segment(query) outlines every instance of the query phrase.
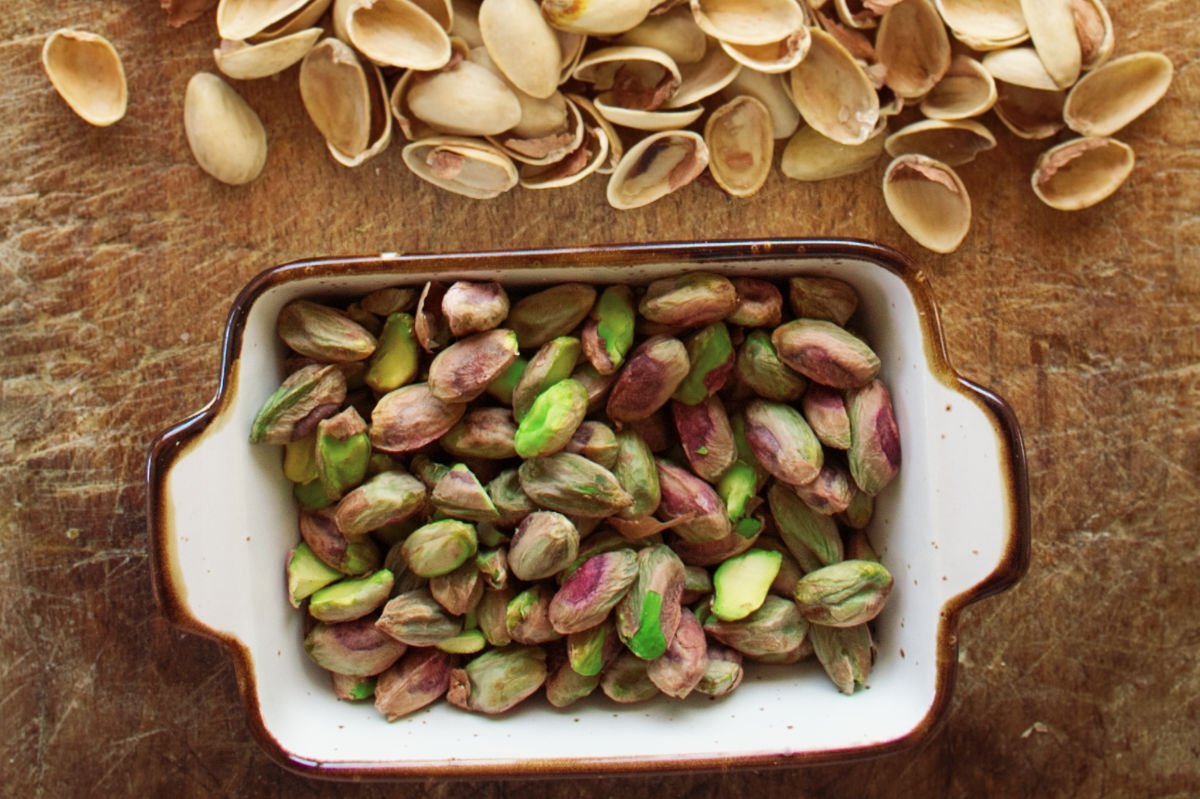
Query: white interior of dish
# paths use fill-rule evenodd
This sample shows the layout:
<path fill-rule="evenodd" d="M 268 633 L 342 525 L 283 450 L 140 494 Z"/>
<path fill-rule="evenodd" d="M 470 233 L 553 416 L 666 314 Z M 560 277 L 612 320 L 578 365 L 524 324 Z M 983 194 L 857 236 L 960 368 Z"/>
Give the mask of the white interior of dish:
<path fill-rule="evenodd" d="M 883 362 L 882 376 L 892 390 L 902 437 L 903 463 L 900 475 L 879 500 L 869 536 L 897 580 L 892 598 L 877 622 L 878 655 L 867 690 L 848 698 L 838 693 L 813 660 L 795 667 L 749 665 L 743 686 L 721 701 L 697 696 L 682 702 L 660 698 L 642 705 L 618 706 L 597 695 L 565 710 L 555 710 L 540 696 L 500 719 L 472 715 L 441 703 L 390 725 L 369 705 L 336 701 L 326 675 L 308 661 L 301 646 L 302 615 L 287 603 L 282 570 L 286 553 L 298 540 L 296 513 L 275 447 L 249 445 L 246 438 L 256 411 L 282 379 L 281 346 L 273 329 L 281 305 L 303 295 L 353 296 L 386 285 L 425 281 L 430 275 L 416 271 L 299 280 L 266 292 L 252 305 L 223 413 L 175 461 L 166 478 L 167 547 L 182 602 L 199 621 L 244 643 L 249 650 L 264 727 L 293 758 L 312 763 L 407 768 L 466 761 L 476 765 L 537 761 L 663 761 L 818 752 L 886 743 L 911 733 L 931 710 L 937 679 L 936 638 L 943 604 L 984 580 L 1002 561 L 1012 523 L 1001 444 L 989 414 L 974 401 L 941 382 L 928 364 L 918 307 L 900 277 L 869 262 L 843 259 L 780 260 L 704 267 L 734 274 L 773 276 L 812 274 L 835 276 L 854 285 L 863 301 L 852 323 L 864 332 Z M 475 271 L 456 276 L 518 283 L 567 281 L 639 282 L 698 267 L 677 263 L 629 267 L 571 267 L 506 273 Z"/>

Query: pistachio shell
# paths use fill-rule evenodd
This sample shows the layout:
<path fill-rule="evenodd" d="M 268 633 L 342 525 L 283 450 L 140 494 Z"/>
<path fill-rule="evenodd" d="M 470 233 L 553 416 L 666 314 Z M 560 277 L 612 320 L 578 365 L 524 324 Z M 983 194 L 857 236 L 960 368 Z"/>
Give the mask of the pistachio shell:
<path fill-rule="evenodd" d="M 541 0 L 541 11 L 550 24 L 560 30 L 591 35 L 616 35 L 632 29 L 641 23 L 661 0 Z"/>
<path fill-rule="evenodd" d="M 223 39 L 236 40 L 245 40 L 276 24 L 305 7 L 310 0 L 220 0 L 217 7 L 216 16 L 218 32 Z"/>
<path fill-rule="evenodd" d="M 890 212 L 903 229 L 922 246 L 939 253 L 953 252 L 961 244 L 969 229 L 971 218 L 971 203 L 965 187 L 957 175 L 949 166 L 922 155 L 903 155 L 893 160 L 884 175 L 883 184 L 884 198 Z"/>
<path fill-rule="evenodd" d="M 679 68 L 669 56 L 661 51 L 645 47 L 607 47 L 593 52 L 581 59 L 572 74 L 575 79 L 592 85 L 596 91 L 603 92 L 609 105 L 635 110 L 652 111 L 658 109 L 674 94 L 682 79 Z"/>
<path fill-rule="evenodd" d="M 650 111 L 625 108 L 615 104 L 610 92 L 603 92 L 595 98 L 594 105 L 599 113 L 612 123 L 637 130 L 652 131 L 675 131 L 686 127 L 700 118 L 704 110 L 702 106 L 698 105 L 677 109 Z"/>
<path fill-rule="evenodd" d="M 731 97 L 744 95 L 753 97 L 761 102 L 769 111 L 772 121 L 774 139 L 787 138 L 797 131 L 800 121 L 800 115 L 787 92 L 785 76 L 764 74 L 753 69 L 742 69 L 726 89 L 726 95 Z"/>
<path fill-rule="evenodd" d="M 666 12 L 649 16 L 641 23 L 616 39 L 616 44 L 626 46 L 642 46 L 656 49 L 665 53 L 680 65 L 696 63 L 705 55 L 708 45 L 706 35 L 696 23 L 689 7 L 679 5 Z"/>
<path fill-rule="evenodd" d="M 593 125 L 599 128 L 607 141 L 608 151 L 607 159 L 600 159 L 601 162 L 595 171 L 600 174 L 611 174 L 619 162 L 624 153 L 624 146 L 620 137 L 610 121 L 601 114 L 590 99 L 581 95 L 572 93 L 567 96 L 579 109 L 586 118 L 585 123 L 589 126 Z"/>
<path fill-rule="evenodd" d="M 1104 64 L 1111 56 L 1115 42 L 1112 21 L 1102 0 L 1071 0 L 1071 6 L 1081 50 L 1081 65 L 1083 70 L 1092 70 Z"/>
<path fill-rule="evenodd" d="M 787 143 L 781 159 L 781 171 L 786 177 L 803 181 L 820 181 L 858 173 L 870 168 L 884 149 L 886 129 L 881 127 L 879 131 L 860 144 L 850 145 L 840 143 L 826 137 L 811 127 L 804 127 L 796 132 Z"/>
<path fill-rule="evenodd" d="M 802 6 L 794 0 L 689 0 L 697 24 L 706 33 L 719 41 L 747 45 L 763 45 L 772 43 L 805 26 L 807 21 Z"/>
<path fill-rule="evenodd" d="M 1036 89 L 1002 83 L 997 84 L 998 96 L 994 109 L 997 116 L 1008 129 L 1022 139 L 1043 139 L 1056 135 L 1064 126 L 1062 115 L 1066 94 L 1060 90 Z"/>
<path fill-rule="evenodd" d="M 351 0 L 345 17 L 346 37 L 363 55 L 379 64 L 421 70 L 436 70 L 447 64 L 451 56 L 450 39 L 441 22 L 420 5 L 409 0 Z"/>
<path fill-rule="evenodd" d="M 790 74 L 792 98 L 805 121 L 820 133 L 842 144 L 854 145 L 864 143 L 875 130 L 880 111 L 879 98 L 865 70 L 833 37 L 823 31 L 813 30 L 813 41 L 807 56 Z"/>
<path fill-rule="evenodd" d="M 184 105 L 185 130 L 190 148 L 197 162 L 204 171 L 221 181 L 233 185 L 241 185 L 256 179 L 265 164 L 267 152 L 266 133 L 257 115 L 229 85 L 211 73 L 201 72 L 193 76 L 188 83 Z"/>
<path fill-rule="evenodd" d="M 678 108 L 690 105 L 719 92 L 731 83 L 741 70 L 741 65 L 723 50 L 712 46 L 701 60 L 692 64 L 679 67 L 681 81 L 677 89 L 663 106 L 667 108 Z"/>
<path fill-rule="evenodd" d="M 759 72 L 770 74 L 781 74 L 787 72 L 799 64 L 806 56 L 811 45 L 811 33 L 807 27 L 803 27 L 780 40 L 760 45 L 736 44 L 724 41 L 720 42 L 722 50 L 736 62 Z"/>
<path fill-rule="evenodd" d="M 312 121 L 328 143 L 347 156 L 354 157 L 364 152 L 370 146 L 372 97 L 371 88 L 366 71 L 351 47 L 338 39 L 326 38 L 309 50 L 301 64 L 299 80 L 302 99 Z"/>
<path fill-rule="evenodd" d="M 479 13 L 480 31 L 489 55 L 500 71 L 520 90 L 535 97 L 546 98 L 558 90 L 562 53 L 557 35 L 543 17 L 535 0 L 483 0 Z"/>
<path fill-rule="evenodd" d="M 1052 91 L 1060 88 L 1047 71 L 1036 51 L 1031 47 L 1024 46 L 989 52 L 982 58 L 982 64 L 992 75 L 996 81 L 1021 87 Z"/>
<path fill-rule="evenodd" d="M 499 147 L 515 161 L 534 166 L 547 166 L 557 164 L 580 149 L 588 135 L 588 131 L 578 107 L 560 94 L 551 95 L 562 105 L 562 117 L 554 128 L 547 130 L 541 124 L 531 129 L 521 130 L 526 118 L 523 114 L 521 124 L 504 134 L 490 137 L 490 141 Z M 590 157 L 590 152 L 580 163 L 585 165 Z M 522 101 L 523 109 L 526 102 Z"/>
<path fill-rule="evenodd" d="M 1076 28 L 1070 0 L 1021 0 L 1021 6 L 1029 30 L 1032 43 L 1046 70 L 1058 88 L 1069 88 L 1078 79 L 1082 65 L 1082 51 Z"/>
<path fill-rule="evenodd" d="M 932 119 L 953 120 L 964 119 L 981 115 L 995 105 L 997 97 L 997 89 L 993 78 L 980 62 L 966 55 L 955 55 L 943 77 L 929 92 L 921 102 L 920 109 L 923 114 Z"/>
<path fill-rule="evenodd" d="M 1067 95 L 1063 111 L 1064 120 L 1072 130 L 1084 136 L 1103 137 L 1117 132 L 1151 108 L 1165 95 L 1173 76 L 1174 68 L 1169 58 L 1157 52 L 1140 52 L 1124 56 L 1112 61 L 1083 77 Z"/>
<path fill-rule="evenodd" d="M 322 28 L 308 28 L 287 36 L 255 44 L 242 41 L 222 40 L 220 46 L 213 51 L 214 60 L 219 70 L 229 77 L 242 80 L 257 79 L 276 74 L 299 62 L 322 34 Z"/>
<path fill-rule="evenodd" d="M 502 79 L 486 68 L 467 60 L 452 63 L 438 72 L 414 77 L 409 84 L 406 100 L 408 108 L 414 116 L 446 134 L 473 136 L 487 136 L 499 134 L 516 126 L 521 121 L 521 106 L 517 96 Z"/>
<path fill-rule="evenodd" d="M 370 102 L 370 114 L 368 123 L 368 143 L 367 148 L 354 156 L 342 152 L 331 142 L 327 142 L 327 148 L 334 160 L 344 166 L 352 168 L 359 166 L 383 152 L 391 143 L 393 128 L 393 120 L 388 108 L 388 91 L 381 72 L 378 66 L 372 64 L 367 66 Z"/>
<path fill-rule="evenodd" d="M 762 103 L 752 97 L 739 97 L 712 111 L 705 126 L 704 135 L 711 159 L 710 170 L 717 183 L 728 193 L 737 197 L 750 197 L 762 187 L 770 173 L 774 150 L 770 114 Z"/>
<path fill-rule="evenodd" d="M 984 51 L 1000 49 L 1018 44 L 1028 38 L 1028 30 L 1019 0 L 935 0 L 936 7 L 956 38 L 973 49 Z"/>
<path fill-rule="evenodd" d="M 987 128 L 978 122 L 969 120 L 957 121 L 924 120 L 906 126 L 886 138 L 885 147 L 890 155 L 897 156 L 912 153 L 926 155 L 950 166 L 959 166 L 973 161 L 978 153 L 993 149 L 996 145 L 995 138 Z"/>
<path fill-rule="evenodd" d="M 560 188 L 580 181 L 609 163 L 610 141 L 604 130 L 599 127 L 584 126 L 584 137 L 579 147 L 558 161 L 545 166 L 533 165 L 522 167 L 520 171 L 520 183 L 523 188 L 532 189 Z"/>
<path fill-rule="evenodd" d="M 1039 157 L 1033 173 L 1032 184 L 1035 194 L 1046 204 L 1059 210 L 1079 210 L 1099 203 L 1117 190 L 1132 172 L 1135 160 L 1133 150 L 1125 144 L 1110 138 L 1081 138 L 1068 141 L 1050 149 Z"/>
<path fill-rule="evenodd" d="M 124 116 L 127 108 L 127 88 L 124 70 L 119 54 L 110 42 L 102 36 L 85 31 L 63 29 L 55 32 L 45 41 L 42 52 L 43 67 L 54 88 L 73 111 L 88 123 L 101 127 L 113 125 Z"/>
<path fill-rule="evenodd" d="M 295 12 L 268 26 L 253 36 L 249 38 L 248 42 L 259 43 L 287 37 L 304 30 L 317 27 L 319 21 L 333 3 L 333 0 L 310 0 L 307 4 Z"/>
<path fill-rule="evenodd" d="M 433 137 L 411 143 L 403 149 L 403 158 L 407 166 L 419 177 L 443 189 L 476 199 L 488 199 L 496 197 L 514 187 L 518 181 L 518 174 L 511 160 L 496 148 L 480 140 L 450 137 Z"/>
<path fill-rule="evenodd" d="M 664 131 L 647 136 L 627 151 L 610 178 L 607 190 L 609 204 L 620 210 L 636 208 L 653 202 L 681 188 L 691 182 L 703 172 L 709 161 L 708 149 L 700 135 L 690 131 Z"/>
<path fill-rule="evenodd" d="M 924 96 L 941 78 L 949 67 L 951 59 L 950 43 L 943 23 L 930 0 L 906 0 L 889 9 L 881 20 L 875 42 L 875 47 L 879 64 L 885 68 L 885 84 L 902 98 L 912 98 Z"/>

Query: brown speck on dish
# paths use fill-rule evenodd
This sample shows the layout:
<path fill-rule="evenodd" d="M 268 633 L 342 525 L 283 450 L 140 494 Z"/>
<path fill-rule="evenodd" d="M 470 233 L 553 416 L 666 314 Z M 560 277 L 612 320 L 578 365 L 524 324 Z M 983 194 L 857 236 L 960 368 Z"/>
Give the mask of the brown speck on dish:
<path fill-rule="evenodd" d="M 899 648 L 899 655 L 902 659 L 906 657 L 905 652 L 903 648 Z"/>

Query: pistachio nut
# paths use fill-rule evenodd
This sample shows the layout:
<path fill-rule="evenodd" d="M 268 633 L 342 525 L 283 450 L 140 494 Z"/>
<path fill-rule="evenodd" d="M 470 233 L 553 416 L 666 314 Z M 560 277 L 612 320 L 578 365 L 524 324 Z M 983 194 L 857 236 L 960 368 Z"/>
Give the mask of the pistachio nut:
<path fill-rule="evenodd" d="M 373 335 L 341 311 L 307 300 L 297 300 L 286 305 L 279 313 L 277 324 L 278 336 L 294 351 L 317 361 L 332 363 L 363 360 L 370 357 L 377 347 L 377 341 Z"/>
<path fill-rule="evenodd" d="M 434 577 L 452 572 L 477 551 L 477 540 L 474 527 L 467 523 L 452 519 L 444 519 L 421 526 L 405 540 L 402 546 L 402 553 L 410 571 L 423 577 Z"/>
<path fill-rule="evenodd" d="M 352 621 L 372 613 L 386 602 L 394 584 L 394 576 L 388 569 L 381 569 L 368 576 L 356 579 L 346 579 L 318 590 L 312 594 L 309 604 L 309 612 L 314 618 L 327 623 Z"/>
<path fill-rule="evenodd" d="M 811 508 L 818 513 L 831 516 L 843 511 L 848 507 L 854 493 L 857 489 L 848 471 L 841 465 L 827 460 L 816 479 L 809 483 L 792 487 L 795 493 Z"/>
<path fill-rule="evenodd" d="M 765 549 L 750 549 L 721 563 L 713 575 L 714 594 L 710 606 L 713 616 L 723 621 L 735 621 L 746 617 L 761 607 L 781 567 L 782 553 Z"/>
<path fill-rule="evenodd" d="M 366 424 L 354 408 L 350 407 L 338 414 L 320 421 L 317 426 L 315 450 L 315 463 L 320 481 L 328 497 L 332 499 L 340 498 L 346 491 L 359 485 L 365 477 L 371 449 Z"/>
<path fill-rule="evenodd" d="M 696 404 L 686 404 L 676 401 L 672 402 L 672 414 L 684 454 L 693 471 L 704 480 L 715 484 L 736 460 L 737 452 L 731 425 L 723 404 L 718 396 L 713 396 Z"/>
<path fill-rule="evenodd" d="M 587 518 L 603 518 L 627 508 L 632 502 L 632 497 L 623 488 L 611 472 L 586 458 L 572 453 L 560 452 L 553 455 L 526 460 L 518 470 L 521 488 L 532 501 L 547 509 Z"/>
<path fill-rule="evenodd" d="M 588 396 L 585 387 L 573 379 L 567 378 L 556 383 L 540 393 L 518 425 L 514 440 L 515 450 L 520 457 L 529 458 L 549 455 L 564 449 L 586 416 Z"/>
<path fill-rule="evenodd" d="M 466 710 L 492 715 L 507 711 L 538 690 L 546 680 L 547 670 L 544 650 L 534 646 L 511 645 L 485 652 L 472 660 L 464 668 L 451 670 L 447 699 L 451 704 Z"/>
<path fill-rule="evenodd" d="M 580 283 L 564 283 L 531 294 L 513 304 L 507 320 L 508 327 L 516 332 L 521 349 L 540 347 L 552 339 L 570 334 L 587 316 L 596 299 L 596 289 L 589 285 Z"/>
<path fill-rule="evenodd" d="M 581 350 L 580 340 L 572 336 L 559 336 L 542 345 L 528 363 L 512 392 L 512 403 L 515 419 L 521 421 L 540 394 L 560 381 L 570 377 L 575 369 Z"/>
<path fill-rule="evenodd" d="M 723 322 L 716 322 L 694 333 L 685 340 L 689 364 L 689 371 L 672 396 L 675 400 L 689 404 L 698 404 L 722 389 L 733 370 L 734 362 L 734 351 L 727 327 Z"/>
<path fill-rule="evenodd" d="M 763 536 L 756 541 L 755 547 L 779 553 L 781 557 L 779 570 L 769 587 L 770 593 L 790 599 L 794 594 L 795 587 L 799 580 L 805 572 L 781 541 L 773 537 Z"/>
<path fill-rule="evenodd" d="M 856 529 L 846 538 L 845 549 L 847 559 L 880 562 L 880 557 L 871 544 L 866 532 L 860 529 Z"/>
<path fill-rule="evenodd" d="M 588 393 L 588 414 L 599 412 L 604 406 L 612 385 L 615 381 L 617 374 L 602 375 L 588 362 L 577 367 L 571 377 L 584 386 Z"/>
<path fill-rule="evenodd" d="M 462 403 L 474 400 L 486 390 L 488 386 L 508 368 L 518 355 L 517 335 L 512 331 L 505 329 L 494 329 L 461 339 L 439 352 L 430 365 L 428 384 L 431 392 L 435 397 L 444 401 Z"/>
<path fill-rule="evenodd" d="M 746 277 L 732 277 L 731 281 L 734 286 L 737 300 L 734 310 L 726 319 L 728 323 L 747 327 L 775 327 L 782 322 L 782 295 L 779 289 L 770 281 Z"/>
<path fill-rule="evenodd" d="M 627 651 L 621 653 L 604 671 L 601 676 L 601 689 L 610 700 L 622 704 L 630 704 L 648 701 L 659 694 L 659 689 L 650 679 L 648 673 L 648 662 Z"/>
<path fill-rule="evenodd" d="M 717 491 L 725 505 L 726 512 L 735 533 L 744 537 L 750 537 L 759 532 L 761 527 L 751 515 L 755 503 L 762 501 L 757 498 L 758 484 L 757 474 L 753 467 L 741 460 L 737 460 L 721 476 L 717 485 Z"/>
<path fill-rule="evenodd" d="M 507 647 L 511 642 L 507 627 L 507 610 L 508 604 L 516 594 L 515 589 L 510 586 L 499 590 L 485 590 L 476 611 L 479 628 L 490 645 L 494 647 Z"/>
<path fill-rule="evenodd" d="M 484 583 L 480 573 L 473 559 L 468 559 L 455 570 L 447 574 L 430 578 L 428 588 L 432 597 L 449 613 L 455 616 L 463 616 L 477 607 L 483 595 Z"/>
<path fill-rule="evenodd" d="M 837 515 L 837 520 L 841 523 L 854 530 L 862 530 L 867 526 L 873 516 L 874 504 L 874 497 L 859 489 L 855 483 L 849 504 L 845 510 Z"/>
<path fill-rule="evenodd" d="M 807 380 L 780 360 L 768 332 L 763 330 L 753 330 L 745 338 L 738 350 L 735 367 L 735 375 L 740 384 L 764 399 L 786 403 L 794 402 L 802 397 L 808 384 Z"/>
<path fill-rule="evenodd" d="M 438 483 L 449 471 L 451 467 L 447 465 L 433 461 L 423 453 L 419 453 L 411 459 L 410 466 L 415 476 L 431 491 L 435 488 Z"/>
<path fill-rule="evenodd" d="M 769 594 L 759 609 L 742 619 L 734 621 L 723 621 L 712 615 L 703 624 L 704 631 L 713 638 L 745 655 L 754 657 L 795 650 L 803 644 L 809 628 L 808 623 L 795 602 Z"/>
<path fill-rule="evenodd" d="M 647 665 L 647 675 L 663 694 L 679 699 L 686 698 L 696 687 L 704 676 L 708 666 L 707 645 L 704 631 L 690 610 L 684 608 L 674 635 L 664 654 Z"/>
<path fill-rule="evenodd" d="M 442 513 L 455 519 L 478 522 L 495 521 L 501 517 L 486 490 L 472 471 L 464 464 L 459 463 L 454 465 L 437 483 L 432 492 L 430 498 L 435 508 Z"/>
<path fill-rule="evenodd" d="M 880 381 L 875 379 L 860 389 L 849 392 L 847 401 L 851 432 L 851 444 L 847 454 L 851 473 L 858 488 L 874 497 L 898 474 L 901 459 L 900 436 L 888 388 Z"/>
<path fill-rule="evenodd" d="M 695 688 L 696 692 L 715 698 L 727 695 L 737 688 L 743 678 L 742 655 L 734 649 L 709 641 L 706 652 L 707 662 L 705 671 Z"/>
<path fill-rule="evenodd" d="M 522 489 L 518 469 L 507 469 L 487 484 L 487 489 L 494 506 L 500 514 L 499 524 L 507 528 L 515 526 L 526 516 L 538 509 Z"/>
<path fill-rule="evenodd" d="M 772 341 L 781 361 L 797 372 L 817 383 L 835 388 L 848 389 L 863 386 L 875 377 L 880 367 L 879 358 L 862 339 L 831 322 L 813 319 L 798 319 L 778 327 L 772 335 Z"/>
<path fill-rule="evenodd" d="M 332 508 L 315 511 L 302 511 L 299 515 L 299 528 L 302 539 L 322 563 L 346 575 L 355 576 L 367 574 L 380 566 L 380 554 L 375 544 L 365 537 L 349 539 L 338 529 Z"/>
<path fill-rule="evenodd" d="M 758 522 L 757 529 L 746 535 L 731 532 L 719 539 L 700 542 L 691 541 L 676 535 L 671 538 L 670 545 L 685 564 L 697 566 L 710 566 L 718 564 L 747 550 L 755 545 L 763 528 L 762 520 L 755 518 Z"/>
<path fill-rule="evenodd" d="M 632 653 L 645 660 L 652 660 L 663 655 L 674 635 L 680 619 L 682 594 L 685 582 L 684 565 L 670 548 L 663 545 L 653 545 L 638 552 L 638 572 L 634 583 L 616 606 L 616 618 L 618 634 Z"/>
<path fill-rule="evenodd" d="M 569 634 L 566 640 L 567 657 L 572 669 L 583 676 L 596 676 L 623 651 L 624 647 L 617 634 L 613 618 L 610 614 L 600 623 L 590 628 Z"/>
<path fill-rule="evenodd" d="M 375 686 L 375 708 L 391 722 L 411 714 L 441 698 L 448 688 L 454 660 L 452 656 L 433 648 L 414 648 L 409 651 L 392 666 L 380 674 Z"/>
<path fill-rule="evenodd" d="M 665 405 L 680 384 L 689 373 L 690 367 L 686 347 L 678 339 L 665 336 L 654 336 L 645 341 L 635 349 L 620 372 L 608 398 L 607 414 L 614 422 L 632 422 L 645 419 Z"/>
<path fill-rule="evenodd" d="M 662 459 L 656 459 L 661 497 L 657 515 L 668 520 L 691 516 L 691 520 L 674 526 L 673 531 L 682 539 L 695 543 L 718 541 L 730 536 L 731 528 L 723 502 L 713 487 L 687 470 Z"/>
<path fill-rule="evenodd" d="M 557 708 L 567 707 L 593 693 L 600 683 L 600 675 L 584 676 L 574 670 L 566 659 L 562 659 L 549 673 L 545 683 L 546 696 L 551 705 Z"/>
<path fill-rule="evenodd" d="M 392 598 L 385 606 L 375 625 L 377 629 L 393 639 L 414 647 L 424 647 L 436 645 L 440 641 L 458 634 L 462 629 L 462 620 L 448 613 L 432 596 L 427 588 L 402 593 Z"/>
<path fill-rule="evenodd" d="M 768 491 L 768 502 L 780 537 L 790 552 L 806 571 L 841 561 L 843 557 L 843 544 L 835 521 L 829 516 L 818 513 L 808 506 L 792 486 L 775 482 Z"/>
<path fill-rule="evenodd" d="M 568 452 L 582 455 L 608 469 L 612 470 L 616 463 L 618 454 L 617 438 L 612 428 L 603 422 L 595 421 L 584 421 L 579 426 L 564 449 Z"/>
<path fill-rule="evenodd" d="M 372 356 L 365 378 L 366 384 L 378 394 L 384 394 L 411 382 L 417 374 L 419 363 L 419 349 L 414 330 L 414 319 L 409 313 L 394 313 L 388 315 L 379 337 L 378 346 Z"/>
<path fill-rule="evenodd" d="M 344 675 L 331 672 L 331 683 L 335 696 L 342 701 L 360 701 L 373 698 L 376 684 L 376 677 L 372 676 L 359 677 L 350 675 Z"/>
<path fill-rule="evenodd" d="M 632 499 L 631 504 L 619 513 L 622 518 L 634 519 L 652 514 L 657 510 L 661 498 L 657 467 L 652 452 L 644 439 L 634 430 L 623 430 L 616 435 L 617 455 L 612 471 L 621 486 Z"/>
<path fill-rule="evenodd" d="M 667 325 L 699 327 L 721 321 L 734 312 L 737 306 L 737 292 L 731 281 L 722 275 L 702 272 L 690 272 L 674 278 L 665 278 L 654 281 L 649 285 L 639 304 L 639 311 L 643 317 L 650 321 Z"/>
<path fill-rule="evenodd" d="M 287 555 L 286 570 L 289 601 L 293 607 L 299 608 L 303 600 L 322 588 L 342 578 L 343 574 L 338 570 L 331 568 L 318 558 L 307 544 L 302 541 Z"/>
<path fill-rule="evenodd" d="M 859 299 L 857 292 L 850 284 L 834 278 L 814 277 L 805 277 L 789 278 L 789 303 L 796 317 L 803 319 L 815 319 L 828 321 L 840 326 L 844 326 L 858 307 Z"/>
<path fill-rule="evenodd" d="M 447 290 L 442 300 L 442 310 L 453 336 L 460 337 L 493 329 L 499 326 L 508 314 L 509 304 L 507 293 L 499 283 L 489 282 L 456 281 Z"/>
<path fill-rule="evenodd" d="M 386 317 L 399 313 L 406 313 L 412 311 L 416 306 L 420 292 L 416 288 L 404 287 L 389 287 L 375 290 L 363 296 L 360 303 L 364 310 L 381 317 Z"/>
<path fill-rule="evenodd" d="M 893 587 L 893 580 L 889 571 L 879 562 L 848 559 L 808 573 L 798 583 L 794 597 L 800 613 L 811 623 L 835 627 L 851 627 L 870 621 L 881 611 Z"/>
<path fill-rule="evenodd" d="M 819 441 L 800 413 L 789 405 L 761 400 L 754 400 L 746 406 L 744 413 L 746 439 L 758 463 L 778 479 L 791 484 L 803 484 L 817 478 L 824 461 L 824 452 Z"/>
<path fill-rule="evenodd" d="M 315 413 L 324 418 L 337 410 L 346 398 L 346 382 L 341 372 L 334 366 L 311 365 L 304 367 L 289 375 L 267 400 L 257 414 L 251 428 L 250 443 L 286 444 L 295 438 L 298 425 Z"/>
<path fill-rule="evenodd" d="M 389 453 L 404 453 L 419 449 L 443 436 L 461 419 L 467 406 L 457 402 L 446 402 L 434 395 L 428 383 L 416 383 L 403 386 L 382 396 L 371 413 L 370 438 L 371 444 L 378 450 Z"/>
<path fill-rule="evenodd" d="M 508 567 L 517 578 L 527 581 L 534 581 L 553 576 L 574 560 L 578 553 L 580 539 L 579 532 L 568 518 L 559 513 L 551 511 L 537 511 L 526 516 L 519 525 L 510 543 L 508 553 Z"/>
<path fill-rule="evenodd" d="M 809 386 L 802 399 L 802 409 L 804 417 L 822 444 L 832 449 L 844 450 L 849 449 L 851 441 L 850 430 L 850 421 L 842 392 L 814 383 Z"/>
<path fill-rule="evenodd" d="M 516 456 L 514 440 L 517 430 L 511 411 L 506 408 L 484 407 L 469 410 L 458 423 L 441 438 L 440 444 L 451 456 L 462 458 L 475 458 L 491 460 L 505 460 Z"/>
<path fill-rule="evenodd" d="M 561 635 L 551 625 L 548 618 L 548 610 L 553 590 L 547 583 L 539 583 L 515 595 L 507 605 L 505 622 L 509 636 L 516 643 L 529 645 L 545 643 L 559 639 Z"/>
<path fill-rule="evenodd" d="M 591 364 L 601 374 L 611 374 L 622 365 L 633 343 L 634 335 L 635 311 L 633 290 L 626 285 L 608 286 L 601 294 L 591 312 L 591 318 L 582 333 L 582 349 Z"/>
<path fill-rule="evenodd" d="M 376 630 L 374 618 L 365 617 L 352 621 L 330 624 L 319 622 L 305 635 L 304 648 L 310 658 L 320 667 L 336 673 L 352 676 L 373 676 L 386 670 L 405 653 L 406 645 Z"/>
<path fill-rule="evenodd" d="M 503 373 L 490 383 L 486 390 L 489 395 L 503 405 L 512 406 L 514 392 L 528 365 L 528 360 L 518 356 Z"/>
<path fill-rule="evenodd" d="M 584 561 L 564 582 L 552 599 L 549 608 L 549 619 L 555 630 L 562 634 L 577 633 L 595 627 L 607 618 L 610 610 L 621 600 L 638 575 L 638 557 L 632 549 L 617 549 L 612 551 L 595 554 Z"/>

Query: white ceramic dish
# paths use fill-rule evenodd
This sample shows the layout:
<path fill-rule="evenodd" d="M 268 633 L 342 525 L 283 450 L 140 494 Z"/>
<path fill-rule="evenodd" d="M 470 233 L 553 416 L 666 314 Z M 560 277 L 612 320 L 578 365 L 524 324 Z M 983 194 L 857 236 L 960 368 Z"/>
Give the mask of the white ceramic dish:
<path fill-rule="evenodd" d="M 157 595 L 165 612 L 178 626 L 223 641 L 233 655 L 250 725 L 266 750 L 286 766 L 325 777 L 508 776 L 801 764 L 885 753 L 914 744 L 933 729 L 947 706 L 955 671 L 957 614 L 966 604 L 1011 586 L 1027 568 L 1029 549 L 1028 493 L 1022 444 L 1014 416 L 1001 399 L 956 375 L 946 360 L 935 309 L 922 275 L 898 254 L 875 245 L 847 241 L 779 240 L 536 251 L 309 261 L 261 273 L 237 296 L 226 332 L 219 389 L 208 407 L 159 436 L 148 464 L 150 530 Z M 882 376 L 892 390 L 904 447 L 901 475 L 879 500 L 869 535 L 896 578 L 896 590 L 877 624 L 878 654 L 867 691 L 842 697 L 811 662 L 795 667 L 750 666 L 743 686 L 719 702 L 700 697 L 618 708 L 596 697 L 560 712 L 539 698 L 498 719 L 468 714 L 442 703 L 390 725 L 369 705 L 339 702 L 300 646 L 302 617 L 287 603 L 281 565 L 297 538 L 296 512 L 274 448 L 249 446 L 246 436 L 257 409 L 282 379 L 282 345 L 274 334 L 276 313 L 286 302 L 305 295 L 350 296 L 388 285 L 457 278 L 497 279 L 513 286 L 576 280 L 635 283 L 696 268 L 762 276 L 831 275 L 855 285 L 863 300 L 855 320 L 883 360 Z"/>

